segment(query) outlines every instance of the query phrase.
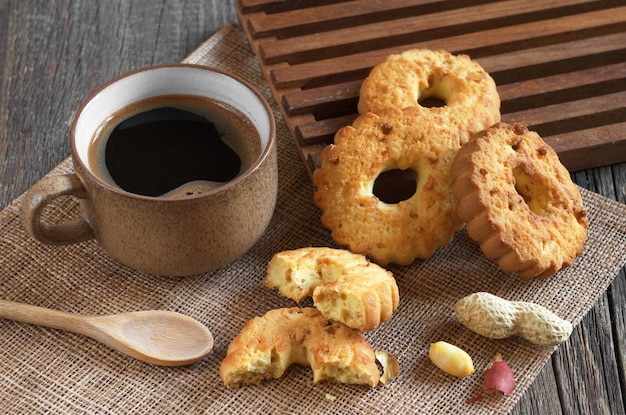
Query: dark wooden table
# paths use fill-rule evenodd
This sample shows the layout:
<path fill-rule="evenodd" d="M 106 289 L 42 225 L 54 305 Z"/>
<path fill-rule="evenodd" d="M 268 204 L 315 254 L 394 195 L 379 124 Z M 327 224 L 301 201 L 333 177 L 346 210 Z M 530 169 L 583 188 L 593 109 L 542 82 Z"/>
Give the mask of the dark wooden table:
<path fill-rule="evenodd" d="M 237 20 L 233 0 L 135 0 L 131 1 L 115 0 L 0 0 L 0 208 L 4 208 L 69 155 L 68 130 L 74 112 L 90 91 L 119 74 L 142 66 L 180 61 L 223 25 Z M 626 278 L 623 268 L 615 280 L 573 333 L 570 339 L 560 347 L 512 412 L 518 414 L 626 414 L 626 388 L 625 358 L 626 350 Z M 575 182 L 583 187 L 626 204 L 626 163 L 572 173 Z"/>

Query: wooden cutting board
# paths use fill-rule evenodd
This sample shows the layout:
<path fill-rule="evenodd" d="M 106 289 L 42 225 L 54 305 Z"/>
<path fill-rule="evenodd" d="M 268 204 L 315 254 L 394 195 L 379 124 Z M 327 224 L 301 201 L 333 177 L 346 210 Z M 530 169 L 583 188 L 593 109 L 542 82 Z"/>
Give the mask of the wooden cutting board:
<path fill-rule="evenodd" d="M 319 151 L 331 141 L 337 129 L 350 123 L 357 116 L 356 107 L 360 85 L 372 67 L 391 54 L 414 48 L 445 49 L 453 53 L 465 53 L 480 63 L 496 81 L 501 98 L 502 121 L 520 122 L 539 133 L 558 153 L 563 163 L 570 171 L 574 171 L 626 161 L 626 3 L 622 0 L 517 0 L 497 1 L 475 0 L 354 0 L 350 1 L 328 0 L 240 0 L 237 6 L 239 18 L 309 173 L 319 166 Z"/>

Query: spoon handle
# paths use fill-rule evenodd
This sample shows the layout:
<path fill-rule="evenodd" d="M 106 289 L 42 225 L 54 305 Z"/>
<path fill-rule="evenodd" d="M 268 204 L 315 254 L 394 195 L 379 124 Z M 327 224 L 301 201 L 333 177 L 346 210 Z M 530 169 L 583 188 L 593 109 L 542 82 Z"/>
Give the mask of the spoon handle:
<path fill-rule="evenodd" d="M 83 316 L 26 304 L 0 299 L 0 318 L 52 328 L 59 329 L 79 334 L 90 335 L 87 319 Z"/>

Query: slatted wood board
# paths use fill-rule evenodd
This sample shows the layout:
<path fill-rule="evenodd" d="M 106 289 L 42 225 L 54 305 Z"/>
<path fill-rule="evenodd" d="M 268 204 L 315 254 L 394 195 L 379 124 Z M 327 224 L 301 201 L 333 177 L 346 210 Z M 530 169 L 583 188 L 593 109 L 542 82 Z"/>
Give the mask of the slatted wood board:
<path fill-rule="evenodd" d="M 497 1 L 475 0 L 343 0 L 239 0 L 237 7 L 238 17 L 268 81 L 309 173 L 319 166 L 319 153 L 332 139 L 339 128 L 350 123 L 357 115 L 356 107 L 360 85 L 372 67 L 391 54 L 414 48 L 445 49 L 453 53 L 465 53 L 480 63 L 496 81 L 501 98 L 502 121 L 521 122 L 539 133 L 557 151 L 567 169 L 574 171 L 626 161 L 626 2 L 622 0 L 513 0 Z"/>

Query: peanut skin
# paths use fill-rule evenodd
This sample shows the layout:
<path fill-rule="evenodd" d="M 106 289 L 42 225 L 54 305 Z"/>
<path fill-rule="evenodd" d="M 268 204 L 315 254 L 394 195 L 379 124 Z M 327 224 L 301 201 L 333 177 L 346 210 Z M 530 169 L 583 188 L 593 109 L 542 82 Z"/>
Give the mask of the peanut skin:
<path fill-rule="evenodd" d="M 498 391 L 507 396 L 511 394 L 515 387 L 515 381 L 514 374 L 507 362 L 503 360 L 501 355 L 499 353 L 495 356 L 494 360 L 490 366 L 485 372 L 484 387 L 485 392 L 490 394 Z"/>
<path fill-rule="evenodd" d="M 478 292 L 467 296 L 458 301 L 455 307 L 455 314 L 459 322 L 471 330 L 483 336 L 494 339 L 500 339 L 512 336 L 519 336 L 537 345 L 545 346 L 558 344 L 566 340 L 570 335 L 573 329 L 572 324 L 568 321 L 562 319 L 544 307 L 530 302 L 509 301 L 485 292 Z"/>

